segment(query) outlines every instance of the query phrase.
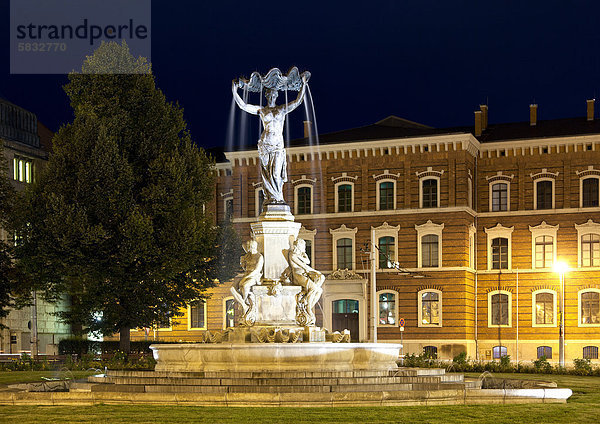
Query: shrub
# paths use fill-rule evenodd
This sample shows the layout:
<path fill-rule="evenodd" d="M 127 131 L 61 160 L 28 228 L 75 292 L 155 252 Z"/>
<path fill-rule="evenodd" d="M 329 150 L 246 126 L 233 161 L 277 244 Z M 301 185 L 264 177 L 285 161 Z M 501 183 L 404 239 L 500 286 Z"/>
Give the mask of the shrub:
<path fill-rule="evenodd" d="M 575 371 L 576 374 L 581 375 L 588 375 L 592 374 L 592 368 L 590 359 L 578 359 L 578 358 L 573 360 Z"/>
<path fill-rule="evenodd" d="M 552 373 L 553 369 L 552 365 L 548 362 L 547 358 L 544 354 L 541 357 L 534 361 L 534 366 L 535 372 L 548 374 Z"/>
<path fill-rule="evenodd" d="M 467 364 L 467 356 L 466 352 L 461 352 L 460 354 L 456 355 L 453 359 L 453 363 L 459 365 L 463 365 Z"/>

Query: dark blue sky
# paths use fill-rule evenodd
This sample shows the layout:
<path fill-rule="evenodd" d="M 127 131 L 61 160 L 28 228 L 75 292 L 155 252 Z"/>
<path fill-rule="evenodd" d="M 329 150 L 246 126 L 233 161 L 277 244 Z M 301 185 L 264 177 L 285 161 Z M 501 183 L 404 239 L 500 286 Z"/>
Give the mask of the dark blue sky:
<path fill-rule="evenodd" d="M 528 120 L 528 103 L 538 102 L 540 120 L 585 115 L 585 99 L 600 94 L 600 4 L 596 1 L 551 2 L 547 1 L 324 1 L 268 2 L 156 0 L 152 2 L 152 62 L 158 85 L 170 100 L 178 101 L 183 107 L 193 138 L 202 146 L 224 146 L 231 101 L 230 85 L 232 79 L 256 70 L 265 72 L 275 65 L 285 71 L 293 64 L 312 73 L 310 85 L 314 98 L 319 129 L 321 133 L 369 124 L 392 114 L 436 127 L 471 125 L 475 108 L 488 99 L 491 123 Z M 10 75 L 8 43 L 8 0 L 0 0 L 0 92 L 11 101 L 36 113 L 41 121 L 54 130 L 71 119 L 72 113 L 61 86 L 67 81 L 65 76 Z M 304 114 L 299 110 L 293 116 L 296 136 Z"/>

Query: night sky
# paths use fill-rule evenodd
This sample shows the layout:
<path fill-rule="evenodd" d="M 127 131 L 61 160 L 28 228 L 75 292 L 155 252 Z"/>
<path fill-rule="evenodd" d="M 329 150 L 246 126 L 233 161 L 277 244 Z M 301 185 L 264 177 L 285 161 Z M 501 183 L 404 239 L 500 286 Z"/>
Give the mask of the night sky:
<path fill-rule="evenodd" d="M 539 103 L 539 119 L 585 116 L 585 99 L 600 95 L 600 4 L 596 1 L 551 2 L 547 1 L 321 1 L 269 2 L 156 0 L 152 2 L 152 62 L 158 85 L 170 100 L 177 101 L 182 106 L 194 140 L 203 147 L 225 146 L 231 99 L 231 80 L 256 70 L 264 73 L 274 66 L 285 70 L 294 65 L 311 72 L 310 88 L 314 97 L 319 133 L 372 124 L 390 114 L 436 127 L 472 125 L 474 111 L 480 103 L 489 103 L 490 123 L 528 120 L 528 104 Z M 0 0 L 0 95 L 36 114 L 53 131 L 72 118 L 72 112 L 62 89 L 66 76 L 9 75 L 9 1 Z M 304 112 L 300 109 L 292 114 L 293 136 L 299 136 Z"/>

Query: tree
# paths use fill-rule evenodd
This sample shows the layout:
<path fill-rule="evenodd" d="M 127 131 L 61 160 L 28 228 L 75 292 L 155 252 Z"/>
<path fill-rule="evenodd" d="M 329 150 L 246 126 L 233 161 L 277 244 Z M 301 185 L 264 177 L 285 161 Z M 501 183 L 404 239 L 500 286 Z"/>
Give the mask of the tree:
<path fill-rule="evenodd" d="M 12 284 L 11 277 L 14 271 L 11 249 L 11 246 L 4 240 L 0 239 L 0 318 L 6 317 L 10 310 L 9 308 L 14 305 L 13 299 L 11 296 L 12 290 Z M 0 229 L 8 229 L 9 218 L 13 209 L 15 194 L 14 189 L 11 185 L 8 179 L 8 173 L 4 154 L 2 141 L 0 139 Z"/>
<path fill-rule="evenodd" d="M 54 299 L 66 293 L 71 299 L 71 307 L 60 315 L 65 321 L 107 334 L 120 333 L 120 349 L 129 351 L 129 329 L 165 323 L 189 302 L 204 297 L 205 289 L 212 286 L 219 270 L 219 254 L 216 244 L 217 232 L 203 206 L 211 199 L 214 180 L 211 161 L 204 152 L 193 144 L 180 107 L 167 101 L 156 85 L 150 66 L 143 58 L 133 58 L 126 44 L 111 43 L 102 44 L 85 62 L 80 73 L 71 73 L 65 89 L 74 111 L 74 121 L 62 127 L 53 140 L 53 151 L 46 167 L 28 192 L 25 218 L 21 220 L 21 227 L 26 234 L 25 241 L 19 252 L 20 264 L 42 285 L 48 299 Z M 115 69 L 119 74 L 107 73 Z"/>

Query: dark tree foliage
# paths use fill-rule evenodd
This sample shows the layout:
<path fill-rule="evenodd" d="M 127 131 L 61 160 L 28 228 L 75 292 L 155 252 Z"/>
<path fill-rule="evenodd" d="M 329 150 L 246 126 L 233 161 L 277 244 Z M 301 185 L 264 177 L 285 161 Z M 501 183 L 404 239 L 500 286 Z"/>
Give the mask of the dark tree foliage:
<path fill-rule="evenodd" d="M 217 277 L 230 278 L 233 272 L 221 273 L 221 253 L 218 247 L 218 233 L 204 207 L 212 198 L 213 184 L 212 161 L 192 143 L 181 108 L 169 102 L 157 87 L 149 65 L 143 58 L 135 59 L 125 45 L 112 42 L 103 44 L 83 65 L 82 73 L 72 73 L 65 88 L 74 112 L 74 120 L 60 129 L 53 141 L 53 151 L 46 167 L 28 194 L 25 217 L 21 220 L 26 240 L 19 252 L 22 266 L 33 276 L 51 300 L 67 294 L 71 300 L 71 308 L 61 314 L 67 322 L 107 334 L 120 332 L 121 348 L 128 352 L 130 329 L 166 322 L 190 301 L 203 297 L 206 288 L 213 286 Z M 120 74 L 105 74 L 116 69 Z"/>

